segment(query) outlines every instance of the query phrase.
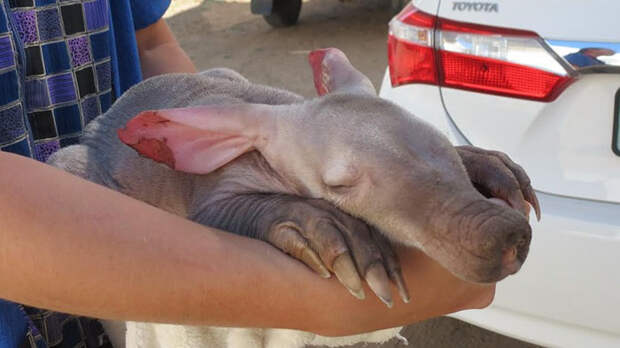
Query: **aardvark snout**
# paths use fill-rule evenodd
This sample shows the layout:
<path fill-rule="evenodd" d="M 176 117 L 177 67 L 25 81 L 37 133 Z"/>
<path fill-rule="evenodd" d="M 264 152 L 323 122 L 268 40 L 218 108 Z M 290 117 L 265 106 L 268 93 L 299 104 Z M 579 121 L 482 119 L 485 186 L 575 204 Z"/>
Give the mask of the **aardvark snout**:
<path fill-rule="evenodd" d="M 444 243 L 439 243 L 441 250 L 429 250 L 429 253 L 437 252 L 439 261 L 444 260 L 443 264 L 455 274 L 463 279 L 479 283 L 489 283 L 498 281 L 518 271 L 526 260 L 531 239 L 531 228 L 526 218 L 519 212 L 504 204 L 498 204 L 492 200 L 481 198 L 469 203 L 462 207 L 451 220 L 446 232 Z"/>
<path fill-rule="evenodd" d="M 518 226 L 514 232 L 509 232 L 506 238 L 505 245 L 501 252 L 503 253 L 502 260 L 502 270 L 500 277 L 502 278 L 515 273 L 520 269 L 526 258 L 528 253 L 531 236 L 531 227 L 527 224 L 523 226 Z"/>
<path fill-rule="evenodd" d="M 489 281 L 497 281 L 517 272 L 524 263 L 528 253 L 531 239 L 531 228 L 526 218 L 511 208 L 498 207 L 502 210 L 498 214 L 490 218 L 480 226 L 482 229 L 478 235 L 482 238 L 480 245 L 483 246 L 488 245 L 490 249 L 481 248 L 480 254 L 488 256 L 492 263 L 496 264 L 495 270 L 489 274 Z M 490 245 L 484 242 L 484 239 L 492 241 Z"/>

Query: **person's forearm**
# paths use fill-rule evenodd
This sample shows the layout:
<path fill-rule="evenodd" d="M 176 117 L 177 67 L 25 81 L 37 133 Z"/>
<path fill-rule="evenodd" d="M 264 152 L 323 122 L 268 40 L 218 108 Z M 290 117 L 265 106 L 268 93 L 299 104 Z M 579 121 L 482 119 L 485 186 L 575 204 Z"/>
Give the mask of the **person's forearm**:
<path fill-rule="evenodd" d="M 171 73 L 186 72 L 191 73 L 196 72 L 195 66 L 185 52 L 180 46 L 164 20 L 162 19 L 148 27 L 136 32 L 136 36 L 137 40 L 143 77 L 146 78 L 162 74 Z"/>
<path fill-rule="evenodd" d="M 120 194 L 32 160 L 0 152 L 0 180 L 3 184 L 0 199 L 0 297 L 29 305 L 94 317 L 122 320 L 165 322 L 201 325 L 296 328 L 328 335 L 344 335 L 421 320 L 459 310 L 487 305 L 494 291 L 458 280 L 419 252 L 400 250 L 404 271 L 412 293 L 412 304 L 397 303 L 390 311 L 378 300 L 370 296 L 364 301 L 355 300 L 335 279 L 324 280 L 299 263 L 264 243 L 203 227 Z"/>

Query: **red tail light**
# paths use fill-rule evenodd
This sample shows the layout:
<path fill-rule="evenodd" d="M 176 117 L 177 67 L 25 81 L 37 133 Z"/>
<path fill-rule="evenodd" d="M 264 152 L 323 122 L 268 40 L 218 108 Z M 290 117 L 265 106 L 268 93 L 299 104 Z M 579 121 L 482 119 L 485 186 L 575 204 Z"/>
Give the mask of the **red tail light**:
<path fill-rule="evenodd" d="M 424 83 L 499 95 L 543 101 L 552 101 L 574 80 L 564 67 L 548 50 L 544 42 L 536 33 L 525 31 L 479 25 L 448 20 L 432 16 L 409 5 L 390 22 L 390 32 L 388 40 L 388 56 L 392 86 L 414 83 Z"/>
<path fill-rule="evenodd" d="M 438 84 L 438 73 L 436 65 L 435 51 L 433 47 L 433 33 L 436 23 L 435 17 L 418 10 L 409 4 L 399 15 L 394 18 L 390 24 L 390 33 L 388 37 L 388 57 L 390 68 L 391 79 L 393 86 L 411 83 L 421 83 Z"/>

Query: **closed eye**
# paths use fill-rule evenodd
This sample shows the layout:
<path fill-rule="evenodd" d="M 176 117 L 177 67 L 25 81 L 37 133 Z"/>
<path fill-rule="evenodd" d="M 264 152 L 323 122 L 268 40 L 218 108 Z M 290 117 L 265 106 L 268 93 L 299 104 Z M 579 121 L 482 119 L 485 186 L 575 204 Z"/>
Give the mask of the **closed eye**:
<path fill-rule="evenodd" d="M 338 194 L 344 194 L 349 192 L 354 186 L 355 185 L 327 185 L 330 191 L 331 191 Z"/>
<path fill-rule="evenodd" d="M 327 168 L 322 177 L 323 183 L 329 191 L 338 194 L 345 194 L 358 185 L 361 178 L 361 172 L 357 166 L 353 165 L 349 162 L 343 162 L 333 162 L 328 164 Z"/>

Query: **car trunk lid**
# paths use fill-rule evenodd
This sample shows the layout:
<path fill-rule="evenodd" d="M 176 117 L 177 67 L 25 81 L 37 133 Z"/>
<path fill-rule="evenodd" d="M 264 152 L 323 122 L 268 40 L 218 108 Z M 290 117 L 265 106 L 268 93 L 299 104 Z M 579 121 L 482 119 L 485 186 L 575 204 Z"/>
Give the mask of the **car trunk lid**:
<path fill-rule="evenodd" d="M 439 4 L 438 16 L 444 19 L 499 28 L 497 34 L 490 37 L 525 37 L 519 31 L 535 33 L 549 56 L 561 64 L 572 82 L 558 90 L 557 94 L 545 100 L 485 91 L 464 85 L 448 86 L 444 83 L 441 88 L 444 107 L 462 134 L 474 145 L 504 151 L 525 167 L 532 178 L 534 187 L 538 190 L 554 194 L 601 201 L 620 202 L 620 145 L 618 141 L 618 110 L 620 83 L 620 54 L 620 32 L 617 28 L 617 15 L 620 11 L 620 3 L 601 0 L 587 1 L 504 1 L 484 2 L 444 1 Z M 534 64 L 544 58 L 533 56 L 535 50 L 524 47 L 518 53 Z M 603 54 L 593 59 L 589 56 L 582 57 L 584 48 L 594 48 Z M 549 72 L 548 65 L 537 69 Z M 481 61 L 478 66 L 494 63 Z M 515 67 L 509 67 L 508 71 L 514 71 Z M 537 48 L 536 54 L 544 52 Z M 526 81 L 533 77 L 525 76 Z"/>

